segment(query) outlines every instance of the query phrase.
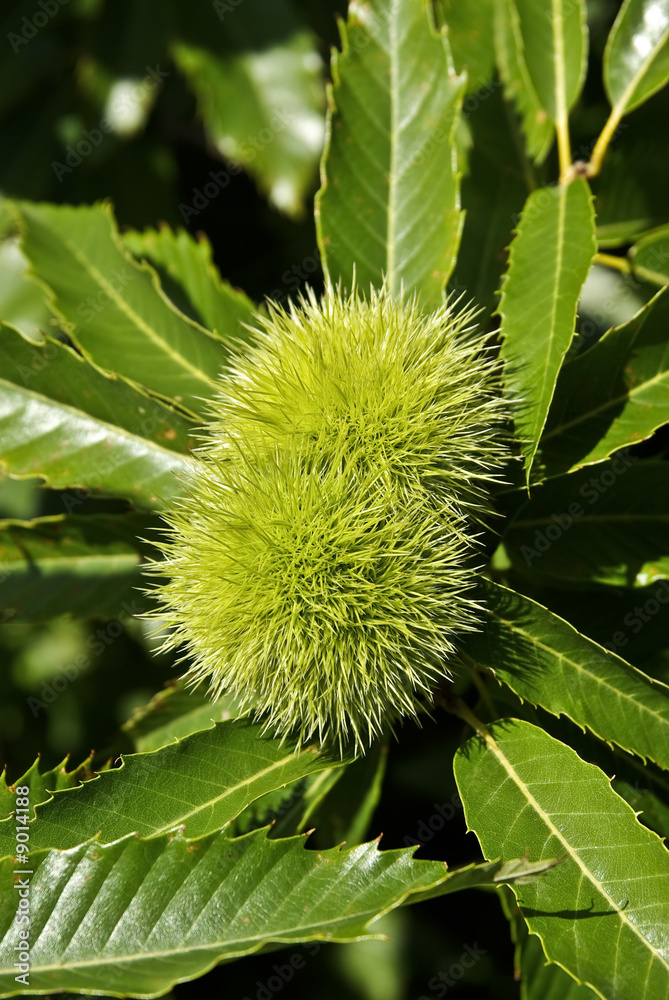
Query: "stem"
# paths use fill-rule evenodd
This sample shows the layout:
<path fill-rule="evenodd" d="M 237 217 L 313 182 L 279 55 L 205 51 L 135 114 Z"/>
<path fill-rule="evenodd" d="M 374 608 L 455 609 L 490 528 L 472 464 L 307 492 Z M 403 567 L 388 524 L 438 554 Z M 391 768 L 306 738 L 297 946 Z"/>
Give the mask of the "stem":
<path fill-rule="evenodd" d="M 597 175 L 601 168 L 602 162 L 611 140 L 616 130 L 622 116 L 617 107 L 614 107 L 594 147 L 587 171 L 589 177 L 593 177 Z"/>
<path fill-rule="evenodd" d="M 555 84 L 556 128 L 560 175 L 560 184 L 567 184 L 573 179 L 572 166 L 572 156 L 570 143 L 565 72 L 565 54 L 564 19 L 560 0 L 551 0 L 551 10 L 550 14 L 554 35 L 554 46 L 552 54 L 555 68 Z"/>
<path fill-rule="evenodd" d="M 599 264 L 616 269 L 627 275 L 632 274 L 632 268 L 629 262 L 626 258 L 604 253 L 596 253 L 593 258 L 593 263 Z"/>
<path fill-rule="evenodd" d="M 560 174 L 560 183 L 564 184 L 573 178 L 572 165 L 572 157 L 567 117 L 561 117 L 556 126 Z"/>
<path fill-rule="evenodd" d="M 459 656 L 466 668 L 473 682 L 476 687 L 482 701 L 485 705 L 492 719 L 497 718 L 499 713 L 497 711 L 489 690 L 482 678 L 478 664 L 465 653 L 460 652 Z"/>
<path fill-rule="evenodd" d="M 465 722 L 485 741 L 488 746 L 495 747 L 495 741 L 485 725 L 479 720 L 462 699 L 456 698 L 451 701 L 447 709 L 460 718 Z"/>

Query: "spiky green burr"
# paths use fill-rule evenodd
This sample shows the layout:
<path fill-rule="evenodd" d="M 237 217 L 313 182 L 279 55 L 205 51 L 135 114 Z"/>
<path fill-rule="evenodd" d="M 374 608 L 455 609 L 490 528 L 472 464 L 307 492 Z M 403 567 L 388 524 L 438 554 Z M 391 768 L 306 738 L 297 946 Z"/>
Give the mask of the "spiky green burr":
<path fill-rule="evenodd" d="M 164 547 L 170 581 L 160 588 L 161 617 L 173 626 L 167 645 L 183 645 L 194 662 L 187 675 L 194 681 L 209 677 L 214 694 L 230 692 L 278 733 L 364 747 L 399 716 L 417 714 L 446 670 L 458 634 L 477 627 L 481 610 L 469 596 L 475 578 L 476 522 L 490 508 L 488 496 L 505 456 L 495 363 L 471 335 L 471 316 L 448 305 L 426 316 L 414 301 L 396 302 L 383 289 L 368 296 L 331 293 L 319 302 L 313 295 L 286 310 L 271 306 L 268 317 L 258 319 L 255 347 L 236 358 L 222 380 L 187 494 L 168 516 L 170 528 Z"/>

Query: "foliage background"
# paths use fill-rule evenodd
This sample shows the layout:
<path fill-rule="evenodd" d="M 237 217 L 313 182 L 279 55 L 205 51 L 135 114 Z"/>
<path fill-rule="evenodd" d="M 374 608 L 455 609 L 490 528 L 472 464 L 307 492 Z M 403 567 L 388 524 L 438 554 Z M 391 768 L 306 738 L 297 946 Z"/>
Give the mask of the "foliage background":
<path fill-rule="evenodd" d="M 216 18 L 209 3 L 71 0 L 25 45 L 3 44 L 0 57 L 0 191 L 8 197 L 76 204 L 109 197 L 121 227 L 183 226 L 184 209 L 225 161 L 212 147 L 218 125 L 215 114 L 198 115 L 207 85 L 194 86 L 185 69 L 195 57 L 194 75 L 205 82 L 206 53 L 231 62 L 273 45 L 280 73 L 284 56 L 304 44 L 310 60 L 309 105 L 297 110 L 309 120 L 309 109 L 322 116 L 330 46 L 338 43 L 335 15 L 347 13 L 336 0 L 250 0 Z M 98 762 L 132 746 L 122 726 L 175 672 L 170 658 L 156 655 L 144 626 L 130 620 L 50 706 L 34 715 L 27 702 L 80 653 L 89 654 L 104 623 L 61 618 L 35 625 L 6 622 L 0 626 L 0 750 L 11 780 L 28 768 L 39 745 L 45 766 L 55 766 L 68 751 L 76 764 L 94 749 Z M 428 980 L 458 959 L 465 944 L 476 942 L 487 953 L 448 994 L 502 1000 L 519 996 L 506 917 L 474 891 L 393 912 L 385 924 L 394 941 L 322 948 L 282 991 L 282 996 L 392 1000 L 429 994 Z M 196 214 L 187 212 L 187 229 L 207 233 L 221 274 L 260 303 L 265 296 L 281 299 L 308 283 L 320 290 L 322 283 L 311 205 L 318 183 L 318 147 L 302 166 L 283 162 L 271 141 L 248 164 L 252 171 L 231 172 L 227 186 Z M 391 746 L 382 802 L 367 833 L 384 832 L 384 847 L 400 846 L 423 830 L 437 806 L 454 802 L 455 783 L 443 762 L 462 740 L 465 729 L 453 719 L 401 731 L 401 750 Z M 665 88 L 623 122 L 600 181 L 609 198 L 598 205 L 600 226 L 636 219 L 640 231 L 669 218 L 669 189 L 665 183 L 669 133 L 655 124 L 669 120 L 669 92 Z M 574 150 L 586 159 L 609 111 L 599 71 L 604 43 L 618 8 L 617 0 L 590 0 L 591 70 L 571 123 Z M 126 78 L 145 79 L 148 67 L 164 72 L 160 86 L 146 88 L 146 104 L 126 134 L 112 133 L 59 180 L 53 163 L 64 163 L 66 149 L 104 117 L 113 85 Z M 578 326 L 586 343 L 629 316 L 656 289 L 609 273 L 582 303 Z M 586 616 L 570 593 L 534 587 L 531 594 L 596 638 L 607 639 L 609 624 L 640 599 L 637 593 L 620 588 L 612 611 L 609 596 L 593 590 Z M 253 997 L 271 975 L 275 956 L 263 954 L 214 970 L 201 982 L 175 987 L 176 998 L 203 993 Z M 467 233 L 451 288 L 466 289 L 490 310 L 504 263 L 503 253 L 482 263 L 474 229 Z M 0 481 L 0 517 L 24 518 L 64 512 L 64 497 L 27 481 Z M 453 816 L 418 855 L 447 860 L 452 868 L 480 855 L 475 836 L 466 834 L 461 810 L 454 807 Z M 480 77 L 471 81 L 466 123 L 476 137 L 485 135 L 499 113 L 500 89 L 483 54 Z M 624 655 L 634 664 L 669 682 L 669 622 L 659 616 Z M 476 172 L 484 166 L 474 159 L 463 187 L 463 206 L 471 210 L 472 226 L 486 224 Z M 17 260 L 5 243 L 0 274 L 0 306 L 12 310 Z M 4 5 L 0 34 L 3 40 L 36 11 L 32 0 Z M 293 178 L 292 196 L 281 211 L 267 199 L 277 176 Z M 258 115 L 256 134 L 267 126 L 245 91 L 238 89 L 241 123 Z M 43 305 L 36 296 L 20 304 L 21 317 L 38 325 L 44 321 Z M 76 511 L 114 512 L 125 507 L 121 502 L 84 499 Z M 559 171 L 554 150 L 537 170 L 538 181 L 555 179 Z M 645 455 L 665 455 L 666 439 L 660 432 L 641 448 Z M 531 715 L 550 731 L 555 722 L 539 710 Z M 244 143 L 244 125 L 237 122 L 235 142 Z M 500 151 L 492 132 L 491 157 Z M 525 197 L 520 187 L 518 212 Z M 573 745 L 581 738 L 574 726 Z"/>

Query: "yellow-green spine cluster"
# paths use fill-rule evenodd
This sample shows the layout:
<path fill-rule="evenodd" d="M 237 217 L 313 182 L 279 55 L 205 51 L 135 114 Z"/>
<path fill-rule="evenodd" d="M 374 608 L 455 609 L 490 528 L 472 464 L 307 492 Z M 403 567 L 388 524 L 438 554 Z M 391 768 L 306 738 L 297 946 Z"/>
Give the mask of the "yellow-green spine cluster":
<path fill-rule="evenodd" d="M 210 678 L 214 693 L 231 692 L 279 733 L 365 747 L 387 725 L 403 715 L 416 715 L 445 669 L 457 633 L 476 627 L 480 611 L 469 595 L 473 579 L 477 521 L 489 508 L 489 491 L 505 455 L 499 431 L 501 417 L 494 362 L 471 335 L 470 316 L 446 304 L 435 313 L 423 314 L 415 301 L 396 302 L 383 289 L 368 296 L 331 293 L 320 302 L 312 295 L 286 310 L 270 306 L 269 317 L 259 318 L 254 348 L 238 356 L 222 379 L 188 493 L 171 513 L 165 551 L 170 581 L 160 589 L 161 617 L 173 626 L 167 645 L 184 644 L 193 661 L 191 679 Z"/>

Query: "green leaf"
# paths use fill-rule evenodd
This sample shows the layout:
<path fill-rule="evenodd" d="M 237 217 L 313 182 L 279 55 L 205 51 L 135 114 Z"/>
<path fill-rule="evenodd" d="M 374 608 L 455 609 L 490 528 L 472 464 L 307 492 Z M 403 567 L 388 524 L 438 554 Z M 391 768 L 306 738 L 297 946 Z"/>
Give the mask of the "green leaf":
<path fill-rule="evenodd" d="M 612 780 L 612 788 L 630 804 L 638 816 L 639 821 L 663 837 L 669 836 L 669 773 L 648 762 L 644 762 L 614 746 L 608 745 L 586 732 L 581 733 L 570 727 L 570 744 L 582 758 L 600 767 Z"/>
<path fill-rule="evenodd" d="M 661 286 L 669 285 L 669 225 L 659 227 L 644 235 L 628 252 L 635 274 L 645 280 Z"/>
<path fill-rule="evenodd" d="M 588 38 L 585 0 L 497 0 L 495 24 L 496 45 L 501 76 L 505 84 L 507 95 L 514 100 L 522 117 L 529 155 L 541 163 L 551 146 L 555 125 L 559 136 L 568 136 L 568 113 L 580 94 L 586 74 Z"/>
<path fill-rule="evenodd" d="M 198 12 L 189 4 L 184 5 L 185 30 L 190 34 L 172 46 L 172 55 L 198 100 L 198 105 L 208 136 L 221 154 L 250 172 L 276 208 L 292 215 L 302 215 L 304 199 L 314 181 L 324 136 L 323 123 L 324 91 L 322 64 L 314 36 L 302 26 L 288 0 L 247 0 L 226 17 L 223 9 L 216 17 L 216 5 L 207 5 L 197 24 Z"/>
<path fill-rule="evenodd" d="M 0 776 L 0 819 L 6 819 L 13 815 L 15 807 L 15 788 L 28 785 L 30 789 L 30 801 L 29 812 L 30 820 L 34 819 L 35 807 L 49 799 L 53 791 L 75 787 L 86 777 L 92 776 L 89 767 L 91 761 L 89 757 L 71 771 L 67 771 L 68 756 L 53 768 L 41 773 L 39 756 L 24 774 L 10 785 L 6 784 L 6 776 L 4 772 Z"/>
<path fill-rule="evenodd" d="M 318 846 L 331 846 L 345 842 L 350 845 L 358 843 L 364 839 L 379 801 L 388 758 L 388 742 L 378 739 L 364 756 L 348 764 L 345 768 L 338 771 L 338 779 L 330 791 L 318 803 L 316 808 L 304 815 L 296 832 L 304 830 L 307 824 L 316 828 L 315 841 Z"/>
<path fill-rule="evenodd" d="M 458 2 L 458 0 L 437 0 L 436 10 L 440 25 L 445 24 L 455 67 L 458 73 L 467 72 L 467 91 L 472 92 L 485 85 L 493 76 L 495 55 L 494 36 L 489 27 L 493 21 L 495 0 L 479 0 L 475 4 Z"/>
<path fill-rule="evenodd" d="M 20 248 L 18 237 L 12 236 L 0 241 L 0 320 L 18 331 L 27 338 L 38 343 L 42 340 L 42 331 L 49 331 L 53 323 L 50 311 L 46 303 L 44 291 L 34 282 L 26 278 L 28 263 Z"/>
<path fill-rule="evenodd" d="M 108 204 L 74 207 L 22 202 L 18 204 L 22 221 L 24 251 L 37 278 L 48 287 L 52 295 L 51 305 L 63 328 L 80 349 L 102 367 L 140 383 L 158 395 L 174 401 L 198 416 L 206 412 L 206 400 L 214 393 L 214 382 L 225 362 L 226 353 L 219 340 L 179 312 L 163 294 L 156 275 L 148 264 L 138 264 L 123 247 Z"/>
<path fill-rule="evenodd" d="M 604 83 L 608 97 L 617 118 L 637 107 L 666 84 L 669 79 L 669 8 L 664 0 L 624 0 L 607 41 L 604 57 Z"/>
<path fill-rule="evenodd" d="M 218 832 L 197 841 L 187 841 L 180 831 L 146 841 L 132 836 L 103 847 L 95 840 L 69 850 L 31 853 L 30 898 L 30 990 L 48 993 L 67 990 L 146 998 L 163 995 L 174 983 L 194 979 L 216 964 L 259 951 L 263 947 L 315 941 L 348 942 L 375 935 L 367 924 L 424 890 L 441 895 L 504 877 L 502 864 L 486 864 L 448 872 L 442 862 L 412 860 L 413 848 L 380 852 L 375 841 L 346 850 L 305 851 L 303 837 L 268 841 L 264 829 L 233 840 Z M 12 996 L 26 991 L 14 979 L 19 926 L 14 922 L 15 906 L 0 907 L 0 996 Z M 13 864 L 0 864 L 0 897 L 15 900 Z"/>
<path fill-rule="evenodd" d="M 630 321 L 609 331 L 590 349 L 567 364 L 561 373 L 542 439 L 539 465 L 544 476 L 552 476 L 604 460 L 616 451 L 645 439 L 669 419 L 669 341 L 666 334 L 669 317 L 669 295 L 662 290 Z"/>
<path fill-rule="evenodd" d="M 148 229 L 143 232 L 129 231 L 123 234 L 124 245 L 137 257 L 146 259 L 155 267 L 164 271 L 171 281 L 182 288 L 197 313 L 197 319 L 209 330 L 217 334 L 228 347 L 234 347 L 239 340 L 248 341 L 249 334 L 242 324 L 253 322 L 254 306 L 244 293 L 235 289 L 227 282 L 223 281 L 213 261 L 211 245 L 204 234 L 198 234 L 197 240 L 184 230 L 173 231 L 164 224 L 159 229 Z M 169 287 L 164 289 L 169 296 Z"/>
<path fill-rule="evenodd" d="M 136 751 L 145 752 L 156 750 L 201 730 L 210 729 L 215 722 L 236 718 L 239 714 L 232 698 L 227 695 L 213 701 L 202 684 L 194 690 L 186 689 L 183 679 L 179 678 L 156 694 L 147 705 L 135 710 L 134 714 L 122 727 L 123 732 L 130 738 Z"/>
<path fill-rule="evenodd" d="M 558 716 L 563 714 L 581 727 L 587 727 L 596 736 L 669 769 L 669 687 L 651 678 L 581 634 L 565 621 L 530 599 L 496 584 L 485 582 L 479 588 L 486 610 L 485 629 L 467 637 L 462 647 L 467 655 L 491 670 L 497 679 L 508 686 L 520 697 Z"/>
<path fill-rule="evenodd" d="M 37 518 L 31 521 L 0 521 L 0 605 L 11 610 L 14 616 L 24 620 L 43 621 L 61 614 L 89 617 L 115 617 L 124 602 L 131 602 L 139 611 L 147 608 L 147 600 L 138 592 L 147 582 L 142 578 L 141 564 L 151 548 L 139 539 L 160 527 L 160 523 L 137 514 L 123 516 L 105 515 L 74 516 L 60 515 Z"/>
<path fill-rule="evenodd" d="M 651 789 L 631 785 L 626 781 L 613 777 L 612 784 L 614 789 L 631 807 L 639 817 L 639 821 L 665 839 L 669 836 L 669 801 L 664 801 Z"/>
<path fill-rule="evenodd" d="M 466 98 L 462 109 L 471 129 L 473 145 L 469 155 L 469 169 L 462 182 L 462 203 L 465 219 L 461 243 L 453 276 L 449 287 L 472 298 L 487 318 L 495 309 L 502 277 L 506 264 L 506 250 L 513 236 L 514 219 L 518 219 L 528 193 L 526 166 L 519 153 L 519 144 L 515 142 L 510 117 L 513 113 L 503 96 L 497 81 L 492 81 L 488 88 L 483 88 Z M 484 327 L 486 321 L 482 316 L 478 321 Z"/>
<path fill-rule="evenodd" d="M 553 876 L 513 888 L 530 930 L 540 936 L 547 957 L 609 1000 L 654 1000 L 669 995 L 669 953 L 666 931 L 669 920 L 669 896 L 665 890 L 669 875 L 669 854 L 656 834 L 641 826 L 629 806 L 613 792 L 606 776 L 598 768 L 581 760 L 574 751 L 536 727 L 518 720 L 504 720 L 492 726 L 488 739 L 472 738 L 455 756 L 455 772 L 469 828 L 477 834 L 485 857 L 515 858 L 527 850 L 539 858 L 563 854 L 564 860 Z"/>
<path fill-rule="evenodd" d="M 527 935 L 522 945 L 520 969 L 521 979 L 521 1000 L 594 1000 L 600 994 L 595 994 L 589 987 L 579 984 L 561 968 L 554 964 L 548 964 L 539 938 L 534 935 Z"/>
<path fill-rule="evenodd" d="M 636 462 L 619 456 L 611 462 L 552 480 L 533 491 L 532 497 L 519 508 L 504 533 L 503 544 L 515 570 L 535 582 L 553 586 L 587 586 L 593 583 L 620 586 L 645 586 L 657 580 L 669 578 L 669 470 L 665 462 Z"/>
<path fill-rule="evenodd" d="M 554 125 L 541 104 L 528 69 L 518 9 L 514 0 L 495 0 L 494 38 L 498 66 L 507 98 L 515 103 L 522 120 L 528 155 L 538 162 L 542 162 L 551 147 L 554 136 Z"/>
<path fill-rule="evenodd" d="M 502 318 L 502 353 L 506 366 L 506 384 L 516 410 L 516 424 L 525 456 L 525 466 L 528 479 L 551 402 L 558 373 L 574 332 L 577 303 L 596 249 L 594 215 L 591 196 L 587 183 L 580 177 L 569 184 L 535 190 L 528 197 L 515 237 L 511 245 L 508 270 L 503 283 L 499 311 Z"/>
<path fill-rule="evenodd" d="M 588 38 L 585 1 L 579 0 L 515 0 L 527 70 L 541 106 L 551 121 L 557 125 L 561 122 L 566 123 L 568 113 L 580 94 L 586 74 Z"/>
<path fill-rule="evenodd" d="M 459 180 L 453 135 L 460 111 L 465 79 L 455 75 L 446 38 L 434 32 L 422 0 L 374 0 L 350 5 L 348 23 L 341 26 L 343 53 L 332 52 L 333 85 L 329 121 L 329 137 L 322 163 L 323 184 L 316 198 L 316 223 L 325 269 L 332 282 L 352 286 L 354 273 L 359 286 L 380 286 L 385 276 L 392 293 L 419 291 L 425 307 L 437 306 L 455 262 L 463 220 L 459 204 Z"/>
<path fill-rule="evenodd" d="M 624 247 L 643 236 L 651 223 L 651 219 L 647 216 L 637 218 L 630 218 L 619 222 L 613 221 L 597 225 L 596 233 L 598 246 L 600 250 Z M 609 198 L 606 204 L 610 204 Z"/>
<path fill-rule="evenodd" d="M 125 497 L 142 507 L 161 508 L 182 490 L 176 476 L 187 476 L 190 464 L 184 452 L 188 449 L 190 422 L 119 379 L 108 378 L 66 346 L 48 339 L 39 347 L 28 344 L 16 331 L 0 327 L 0 464 L 9 475 L 20 478 L 42 476 L 50 487 L 61 489 L 79 488 L 107 495 Z M 81 500 L 75 495 L 65 502 L 68 513 L 75 512 Z"/>
<path fill-rule="evenodd" d="M 107 843 L 135 832 L 145 837 L 156 837 L 180 825 L 188 837 L 199 837 L 226 826 L 252 801 L 267 792 L 319 770 L 337 765 L 338 761 L 311 745 L 300 752 L 276 739 L 262 736 L 262 726 L 242 721 L 226 721 L 150 753 L 125 756 L 122 767 L 109 770 L 71 792 L 59 795 L 40 807 L 30 835 L 31 849 L 50 848 L 68 849 L 97 834 L 101 842 Z M 4 838 L 0 838 L 0 857 L 13 851 L 6 830 Z"/>

